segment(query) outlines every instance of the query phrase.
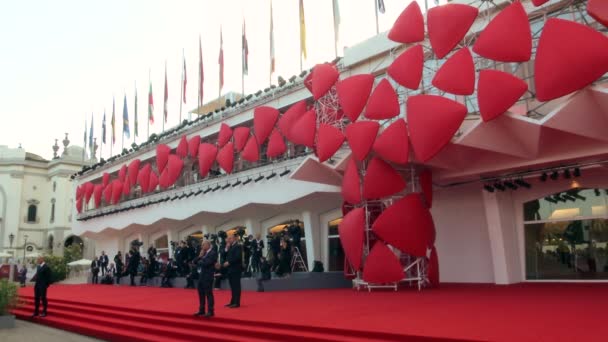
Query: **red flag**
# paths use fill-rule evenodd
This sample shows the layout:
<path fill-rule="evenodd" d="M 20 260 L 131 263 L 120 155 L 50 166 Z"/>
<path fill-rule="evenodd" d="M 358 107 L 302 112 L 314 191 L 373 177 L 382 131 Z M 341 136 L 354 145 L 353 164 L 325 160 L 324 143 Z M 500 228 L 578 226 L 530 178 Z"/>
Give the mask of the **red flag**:
<path fill-rule="evenodd" d="M 218 59 L 219 67 L 219 82 L 220 92 L 223 87 L 224 83 L 224 65 L 223 46 L 222 29 L 220 26 L 220 44 L 219 61 Z"/>
<path fill-rule="evenodd" d="M 204 73 L 203 64 L 202 51 L 202 47 L 200 35 L 199 36 L 199 102 L 198 106 L 202 106 L 203 100 L 203 93 Z"/>
<path fill-rule="evenodd" d="M 164 118 L 165 122 L 167 122 L 168 112 L 167 104 L 168 102 L 168 91 L 167 76 L 166 65 L 165 67 L 165 78 L 164 97 Z"/>
<path fill-rule="evenodd" d="M 186 103 L 186 91 L 187 79 L 186 64 L 185 57 L 184 55 L 183 62 L 183 102 Z"/>

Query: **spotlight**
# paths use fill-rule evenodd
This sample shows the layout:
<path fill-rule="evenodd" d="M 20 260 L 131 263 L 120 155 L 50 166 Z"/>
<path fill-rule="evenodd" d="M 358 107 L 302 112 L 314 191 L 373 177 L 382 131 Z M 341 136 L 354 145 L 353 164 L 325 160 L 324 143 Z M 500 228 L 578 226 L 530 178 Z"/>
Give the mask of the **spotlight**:
<path fill-rule="evenodd" d="M 550 176 L 551 179 L 553 180 L 557 180 L 559 176 L 559 175 L 558 171 L 553 171 L 553 172 Z"/>
<path fill-rule="evenodd" d="M 515 179 L 515 184 L 520 185 L 518 186 L 524 187 L 528 189 L 532 188 L 531 187 L 531 184 L 522 179 L 517 179 L 516 181 Z"/>
<path fill-rule="evenodd" d="M 209 187 L 202 193 L 206 194 L 211 191 L 212 191 L 211 187 Z"/>
<path fill-rule="evenodd" d="M 214 188 L 211 190 L 214 192 L 218 190 L 222 188 L 221 187 L 219 184 Z"/>
<path fill-rule="evenodd" d="M 581 175 L 581 173 L 580 168 L 576 167 L 573 172 L 574 177 L 580 177 Z"/>
<path fill-rule="evenodd" d="M 569 169 L 565 169 L 563 174 L 565 179 L 569 179 L 571 178 L 571 174 Z"/>
<path fill-rule="evenodd" d="M 493 185 L 494 187 L 495 188 L 500 191 L 505 191 L 506 189 L 504 185 L 499 182 L 497 182 Z"/>
<path fill-rule="evenodd" d="M 540 178 L 541 181 L 544 182 L 547 180 L 548 176 L 546 172 L 543 172 Z"/>
<path fill-rule="evenodd" d="M 254 178 L 254 182 L 256 182 L 256 183 L 265 178 L 264 177 L 264 176 L 261 175 L 255 179 Z"/>
<path fill-rule="evenodd" d="M 232 184 L 228 183 L 226 184 L 222 187 L 221 188 L 221 189 L 225 189 L 231 186 L 231 185 Z"/>
<path fill-rule="evenodd" d="M 486 185 L 488 184 L 484 185 L 484 188 L 486 191 L 491 193 L 495 191 L 494 187 L 493 187 L 490 185 Z"/>
<path fill-rule="evenodd" d="M 567 200 L 569 200 L 573 202 L 577 201 L 576 200 L 575 198 L 567 194 L 562 194 L 562 197 Z"/>
<path fill-rule="evenodd" d="M 276 176 L 276 174 L 277 173 L 273 172 L 268 176 L 267 175 L 266 179 L 270 179 Z"/>
<path fill-rule="evenodd" d="M 510 181 L 507 181 L 503 182 L 503 185 L 507 187 L 512 190 L 516 190 L 518 187 Z"/>
<path fill-rule="evenodd" d="M 571 195 L 571 196 L 577 199 L 579 199 L 585 201 L 586 199 L 586 197 L 580 195 L 580 194 L 574 192 L 569 194 Z"/>
<path fill-rule="evenodd" d="M 196 196 L 197 196 L 203 192 L 203 190 L 200 190 L 195 193 L 193 194 Z"/>
<path fill-rule="evenodd" d="M 280 174 L 278 175 L 281 177 L 282 177 L 290 173 L 291 172 L 290 170 L 286 170 L 284 171 Z"/>
<path fill-rule="evenodd" d="M 244 185 L 245 185 L 252 181 L 252 180 L 253 179 L 249 178 L 242 183 Z"/>
<path fill-rule="evenodd" d="M 233 182 L 232 187 L 235 187 L 241 184 L 242 182 L 239 180 L 236 180 L 238 181 L 234 183 Z"/>
<path fill-rule="evenodd" d="M 553 196 L 554 200 L 562 202 L 566 202 L 566 200 L 561 197 L 560 194 L 557 194 Z"/>

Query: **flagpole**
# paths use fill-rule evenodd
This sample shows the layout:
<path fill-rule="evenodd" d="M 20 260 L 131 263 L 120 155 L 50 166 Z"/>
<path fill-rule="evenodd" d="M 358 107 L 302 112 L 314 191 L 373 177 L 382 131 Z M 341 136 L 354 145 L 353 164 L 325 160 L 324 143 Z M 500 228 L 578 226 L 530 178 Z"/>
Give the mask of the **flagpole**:
<path fill-rule="evenodd" d="M 134 106 L 134 130 L 133 139 L 133 143 L 136 143 L 136 135 L 137 137 L 136 131 L 136 127 L 135 125 L 138 124 L 137 115 L 137 90 L 136 81 L 134 81 L 135 91 L 135 95 L 134 102 L 135 100 Z"/>
<path fill-rule="evenodd" d="M 103 155 L 103 148 L 105 135 L 106 131 L 105 120 L 105 107 L 104 109 L 104 113 L 102 127 L 102 131 L 103 135 L 101 140 L 100 149 L 100 162 Z"/>
<path fill-rule="evenodd" d="M 122 130 L 121 141 L 121 154 L 124 149 L 124 111 L 123 113 L 123 126 L 121 132 Z M 124 90 L 125 94 L 125 98 L 126 96 L 126 89 Z M 123 106 L 124 108 L 124 105 Z"/>
<path fill-rule="evenodd" d="M 377 1 L 379 0 L 374 0 L 375 14 L 376 32 L 377 36 L 379 33 L 379 20 L 378 5 Z"/>
<path fill-rule="evenodd" d="M 334 30 L 334 38 L 335 42 L 334 43 L 335 53 L 336 59 L 338 56 L 338 37 L 339 23 L 337 20 L 337 15 L 338 17 L 339 13 L 337 10 L 338 3 L 336 2 L 339 0 L 333 0 L 332 3 L 333 10 Z"/>
<path fill-rule="evenodd" d="M 166 117 L 166 113 L 167 109 L 166 108 L 167 104 L 167 100 L 165 94 L 164 97 L 163 115 L 162 122 L 162 132 L 164 132 L 164 129 Z M 168 93 L 167 92 L 167 61 L 165 61 L 165 87 L 164 94 Z"/>
<path fill-rule="evenodd" d="M 179 118 L 178 125 L 181 124 L 182 108 L 183 97 L 183 93 L 184 89 L 183 90 L 184 75 L 183 64 L 182 67 L 182 73 L 180 91 L 180 102 L 179 100 L 180 105 L 179 114 Z M 185 53 L 183 48 L 183 58 L 182 62 L 185 63 Z"/>
<path fill-rule="evenodd" d="M 147 139 L 149 139 L 149 125 L 150 121 L 149 104 L 149 98 L 148 101 L 148 107 L 147 124 Z M 151 68 L 149 68 L 149 85 L 151 88 Z M 149 97 L 151 95 L 148 95 L 148 99 Z"/>
<path fill-rule="evenodd" d="M 303 62 L 302 35 L 302 30 L 303 24 L 302 22 L 303 0 L 300 0 L 299 5 L 299 22 L 300 46 L 300 72 L 304 71 L 303 70 Z M 304 24 L 305 26 L 305 21 Z M 305 40 L 304 43 L 305 45 Z"/>

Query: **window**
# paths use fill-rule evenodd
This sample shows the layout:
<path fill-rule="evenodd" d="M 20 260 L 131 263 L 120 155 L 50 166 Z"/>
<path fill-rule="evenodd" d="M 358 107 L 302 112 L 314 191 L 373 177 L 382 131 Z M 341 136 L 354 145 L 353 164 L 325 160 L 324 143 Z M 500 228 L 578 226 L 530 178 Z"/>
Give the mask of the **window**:
<path fill-rule="evenodd" d="M 33 204 L 32 204 L 28 206 L 27 222 L 30 223 L 34 223 L 36 222 L 37 210 L 37 206 Z"/>
<path fill-rule="evenodd" d="M 50 223 L 53 223 L 55 219 L 55 199 L 52 199 L 51 202 L 51 210 Z"/>
<path fill-rule="evenodd" d="M 524 222 L 526 275 L 526 279 L 608 279 L 608 190 L 600 189 L 573 189 L 558 193 L 525 203 L 524 208 Z"/>
<path fill-rule="evenodd" d="M 339 238 L 338 227 L 342 220 L 342 218 L 338 218 L 333 220 L 328 223 L 328 271 L 344 271 L 344 263 L 345 255 Z"/>
<path fill-rule="evenodd" d="M 169 245 L 168 236 L 166 235 L 162 235 L 162 236 L 158 238 L 154 241 L 154 245 L 157 250 L 157 254 L 160 259 L 166 260 L 170 257 L 169 254 Z"/>

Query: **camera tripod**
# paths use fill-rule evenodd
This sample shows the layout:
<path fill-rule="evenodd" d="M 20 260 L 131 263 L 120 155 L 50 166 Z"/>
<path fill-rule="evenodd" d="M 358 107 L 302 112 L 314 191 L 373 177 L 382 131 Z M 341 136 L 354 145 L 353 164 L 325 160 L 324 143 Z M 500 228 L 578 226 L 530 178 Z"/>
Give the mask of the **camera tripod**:
<path fill-rule="evenodd" d="M 291 262 L 291 271 L 292 273 L 299 268 L 300 269 L 305 270 L 303 271 L 308 272 L 308 270 L 307 266 L 304 261 L 298 247 L 294 247 L 293 250 L 293 254 Z"/>

